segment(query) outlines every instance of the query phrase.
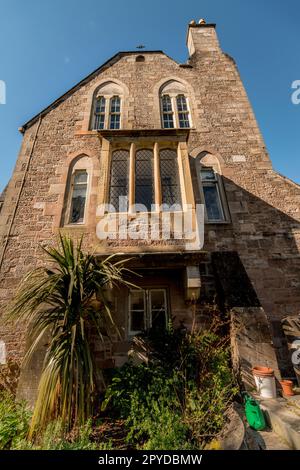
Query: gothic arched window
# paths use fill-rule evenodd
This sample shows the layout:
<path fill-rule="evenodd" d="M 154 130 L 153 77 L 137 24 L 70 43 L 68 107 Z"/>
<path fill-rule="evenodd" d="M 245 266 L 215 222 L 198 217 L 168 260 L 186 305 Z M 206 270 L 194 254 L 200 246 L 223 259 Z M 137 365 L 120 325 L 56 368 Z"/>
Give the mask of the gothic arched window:
<path fill-rule="evenodd" d="M 171 80 L 161 87 L 160 92 L 161 108 L 162 126 L 165 128 L 191 128 L 191 123 L 190 112 L 187 94 L 186 90 L 183 84 L 175 80 Z"/>
<path fill-rule="evenodd" d="M 121 117 L 122 101 L 124 94 L 121 86 L 113 82 L 107 82 L 97 88 L 94 94 L 91 119 L 90 124 L 90 129 L 95 130 L 111 129 L 113 130 L 121 128 Z"/>

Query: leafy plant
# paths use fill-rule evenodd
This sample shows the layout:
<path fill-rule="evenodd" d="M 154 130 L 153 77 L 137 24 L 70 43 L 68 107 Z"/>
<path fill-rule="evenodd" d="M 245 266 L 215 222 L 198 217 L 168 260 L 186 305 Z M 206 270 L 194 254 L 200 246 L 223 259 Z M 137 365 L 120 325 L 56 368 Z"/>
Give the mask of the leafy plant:
<path fill-rule="evenodd" d="M 88 420 L 84 425 L 79 428 L 74 429 L 71 433 L 66 434 L 64 425 L 62 424 L 61 420 L 57 420 L 48 424 L 44 432 L 33 442 L 25 438 L 19 439 L 13 444 L 12 449 L 17 450 L 107 450 L 111 449 L 111 443 L 98 443 L 93 441 L 92 436 L 93 433 L 91 420 Z"/>
<path fill-rule="evenodd" d="M 9 449 L 14 440 L 19 439 L 24 439 L 28 431 L 31 414 L 24 402 L 15 402 L 12 395 L 10 393 L 2 391 L 0 394 L 0 449 Z"/>
<path fill-rule="evenodd" d="M 230 358 L 227 335 L 223 335 L 223 323 L 218 321 L 202 331 L 187 332 L 184 328 L 174 329 L 170 327 L 165 331 L 152 330 L 142 334 L 134 341 L 146 362 L 139 365 L 129 362 L 117 371 L 107 391 L 102 407 L 113 411 L 116 415 L 126 419 L 126 425 L 128 429 L 127 442 L 143 449 L 181 449 L 202 448 L 218 434 L 225 422 L 224 413 L 238 390 L 234 383 L 230 367 Z"/>
<path fill-rule="evenodd" d="M 105 290 L 119 284 L 131 284 L 123 278 L 129 272 L 120 261 L 114 261 L 112 256 L 99 263 L 93 254 L 85 254 L 82 250 L 82 238 L 76 247 L 70 238 L 60 235 L 60 244 L 58 249 L 53 247 L 44 249 L 52 266 L 41 266 L 26 275 L 8 312 L 8 318 L 16 321 L 23 320 L 28 324 L 32 338 L 32 344 L 26 356 L 27 361 L 42 338 L 48 335 L 50 340 L 47 349 L 38 391 L 38 395 L 30 428 L 30 437 L 36 431 L 44 428 L 50 421 L 60 418 L 66 429 L 84 424 L 91 415 L 96 381 L 96 375 L 89 338 L 90 329 L 94 328 L 100 341 L 109 334 L 109 329 L 116 329 L 106 297 Z"/>

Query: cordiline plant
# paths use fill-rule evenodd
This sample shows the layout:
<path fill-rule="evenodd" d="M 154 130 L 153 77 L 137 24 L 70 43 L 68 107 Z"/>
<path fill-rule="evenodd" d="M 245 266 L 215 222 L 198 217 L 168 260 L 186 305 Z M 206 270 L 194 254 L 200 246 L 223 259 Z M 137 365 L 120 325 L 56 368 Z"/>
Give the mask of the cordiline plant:
<path fill-rule="evenodd" d="M 124 266 L 125 261 L 115 261 L 112 255 L 100 263 L 93 254 L 87 254 L 82 251 L 82 239 L 75 245 L 69 237 L 59 235 L 59 247 L 44 248 L 50 263 L 45 267 L 39 267 L 25 276 L 12 303 L 9 308 L 7 318 L 16 321 L 24 320 L 29 326 L 29 333 L 33 339 L 24 361 L 28 361 L 45 334 L 49 339 L 38 390 L 38 394 L 30 427 L 30 437 L 40 429 L 45 428 L 49 421 L 60 418 L 67 431 L 74 425 L 80 426 L 91 416 L 93 399 L 95 388 L 95 368 L 89 338 L 89 331 L 93 328 L 101 342 L 109 330 L 117 329 L 106 296 L 106 291 L 119 284 L 133 285 L 124 278 L 131 271 Z M 98 302 L 93 302 L 97 296 Z"/>

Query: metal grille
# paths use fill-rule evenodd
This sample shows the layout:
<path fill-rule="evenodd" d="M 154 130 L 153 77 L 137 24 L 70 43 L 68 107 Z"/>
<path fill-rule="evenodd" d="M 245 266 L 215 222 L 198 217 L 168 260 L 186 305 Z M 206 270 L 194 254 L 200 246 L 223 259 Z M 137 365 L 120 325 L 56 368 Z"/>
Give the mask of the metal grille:
<path fill-rule="evenodd" d="M 127 207 L 125 208 L 119 208 L 119 197 L 124 196 L 128 197 L 128 186 L 129 164 L 129 151 L 125 150 L 117 150 L 113 152 L 112 159 L 111 167 L 110 186 L 110 204 L 113 205 L 117 212 L 122 211 L 127 211 Z"/>
<path fill-rule="evenodd" d="M 143 149 L 136 152 L 135 167 L 135 204 L 143 204 L 150 212 L 151 206 L 154 202 L 154 195 L 153 172 L 153 151 L 148 149 Z"/>
<path fill-rule="evenodd" d="M 166 204 L 171 207 L 174 204 L 181 204 L 181 197 L 179 179 L 178 165 L 177 158 L 177 151 L 170 149 L 160 150 L 160 173 L 161 177 L 162 197 L 162 204 Z"/>

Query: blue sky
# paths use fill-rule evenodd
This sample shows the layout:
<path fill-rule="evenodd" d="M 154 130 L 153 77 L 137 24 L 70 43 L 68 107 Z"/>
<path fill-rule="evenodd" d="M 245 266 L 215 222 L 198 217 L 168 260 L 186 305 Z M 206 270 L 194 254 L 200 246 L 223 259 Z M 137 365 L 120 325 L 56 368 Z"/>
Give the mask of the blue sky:
<path fill-rule="evenodd" d="M 294 80 L 300 80 L 300 26 L 299 1 L 265 0 L 118 0 L 111 1 L 98 0 L 25 0 L 0 0 L 0 80 L 5 81 L 7 89 L 6 105 L 0 105 L 0 192 L 6 184 L 13 170 L 21 142 L 17 128 L 120 50 L 134 50 L 138 44 L 145 44 L 148 49 L 161 49 L 178 61 L 184 61 L 188 58 L 185 43 L 187 23 L 193 19 L 205 18 L 209 22 L 217 22 L 217 30 L 223 50 L 233 56 L 236 61 L 276 170 L 300 183 L 300 105 L 293 105 L 291 101 L 291 85 Z"/>

